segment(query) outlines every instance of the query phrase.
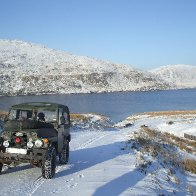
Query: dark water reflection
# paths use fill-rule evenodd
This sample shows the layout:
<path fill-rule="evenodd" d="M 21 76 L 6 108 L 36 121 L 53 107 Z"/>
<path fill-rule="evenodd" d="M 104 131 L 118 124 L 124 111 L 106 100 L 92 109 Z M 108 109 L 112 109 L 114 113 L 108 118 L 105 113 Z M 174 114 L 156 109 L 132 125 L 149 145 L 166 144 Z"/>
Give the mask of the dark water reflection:
<path fill-rule="evenodd" d="M 67 104 L 70 108 L 71 112 L 78 113 L 82 113 L 93 112 L 106 115 L 110 117 L 115 121 L 121 120 L 132 114 L 140 112 L 152 111 L 169 110 L 192 110 L 196 109 L 196 89 L 189 89 L 187 90 L 174 90 L 164 91 L 142 92 L 121 92 L 111 93 L 89 94 L 81 94 L 59 95 L 48 95 L 26 96 L 22 96 L 8 97 L 4 96 L 0 97 L 0 110 L 7 110 L 11 105 L 20 103 L 24 102 L 35 101 L 42 101 L 57 102 L 63 104 Z"/>

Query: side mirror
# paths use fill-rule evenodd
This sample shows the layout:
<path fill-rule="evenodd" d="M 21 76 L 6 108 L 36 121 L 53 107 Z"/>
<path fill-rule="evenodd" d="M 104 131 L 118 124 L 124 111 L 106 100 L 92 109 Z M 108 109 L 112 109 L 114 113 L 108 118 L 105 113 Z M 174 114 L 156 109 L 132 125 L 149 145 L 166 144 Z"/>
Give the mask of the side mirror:
<path fill-rule="evenodd" d="M 65 116 L 61 116 L 60 119 L 60 125 L 64 125 L 66 122 L 65 118 L 63 117 Z"/>

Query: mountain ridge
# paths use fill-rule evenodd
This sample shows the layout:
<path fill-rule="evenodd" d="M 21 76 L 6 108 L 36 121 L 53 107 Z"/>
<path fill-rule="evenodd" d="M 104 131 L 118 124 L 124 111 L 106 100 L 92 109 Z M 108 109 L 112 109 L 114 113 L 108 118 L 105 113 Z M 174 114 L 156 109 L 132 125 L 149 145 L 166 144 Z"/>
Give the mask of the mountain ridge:
<path fill-rule="evenodd" d="M 97 92 L 131 91 L 138 91 L 159 90 L 172 89 L 177 88 L 175 84 L 171 82 L 168 82 L 164 79 L 151 72 L 146 72 L 129 66 L 124 64 L 118 64 L 84 56 L 78 56 L 62 51 L 51 49 L 41 45 L 19 40 L 5 40 L 0 39 L 0 95 L 5 95 L 48 94 L 86 93 Z"/>
<path fill-rule="evenodd" d="M 175 65 L 170 65 L 162 66 L 158 68 L 152 70 L 149 72 L 163 80 L 167 81 L 175 86 L 177 87 L 175 88 L 196 88 L 196 66 L 190 65 L 179 64 Z"/>

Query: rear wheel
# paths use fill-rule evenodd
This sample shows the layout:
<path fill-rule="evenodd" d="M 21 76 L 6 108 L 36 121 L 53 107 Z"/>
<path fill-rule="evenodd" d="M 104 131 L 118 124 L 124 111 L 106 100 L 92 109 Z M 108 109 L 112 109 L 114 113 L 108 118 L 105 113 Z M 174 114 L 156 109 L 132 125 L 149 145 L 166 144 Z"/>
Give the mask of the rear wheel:
<path fill-rule="evenodd" d="M 60 164 L 64 164 L 68 163 L 69 159 L 69 141 L 66 141 L 65 143 L 62 151 L 59 155 L 59 162 Z"/>
<path fill-rule="evenodd" d="M 47 179 L 51 179 L 55 174 L 56 164 L 56 150 L 54 146 L 50 146 L 52 147 L 49 147 L 46 157 L 42 164 L 42 176 Z"/>

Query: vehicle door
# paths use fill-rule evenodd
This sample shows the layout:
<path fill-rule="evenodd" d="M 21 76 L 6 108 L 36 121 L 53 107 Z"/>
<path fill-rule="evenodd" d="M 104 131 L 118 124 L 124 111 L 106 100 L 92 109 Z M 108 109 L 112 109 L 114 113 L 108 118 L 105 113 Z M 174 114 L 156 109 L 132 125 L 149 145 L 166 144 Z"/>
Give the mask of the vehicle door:
<path fill-rule="evenodd" d="M 58 150 L 60 153 L 63 147 L 63 143 L 65 138 L 69 135 L 70 119 L 69 114 L 69 110 L 65 107 L 61 107 L 63 106 L 59 107 L 58 114 L 58 120 L 59 124 L 58 133 Z"/>

